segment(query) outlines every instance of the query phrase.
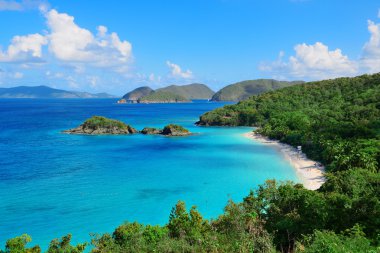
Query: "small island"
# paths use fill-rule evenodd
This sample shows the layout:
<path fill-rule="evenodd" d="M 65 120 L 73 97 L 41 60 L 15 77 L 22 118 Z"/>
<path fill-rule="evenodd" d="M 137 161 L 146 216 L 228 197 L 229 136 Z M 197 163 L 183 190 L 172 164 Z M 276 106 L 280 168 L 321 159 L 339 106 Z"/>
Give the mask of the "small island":
<path fill-rule="evenodd" d="M 129 125 L 117 120 L 109 119 L 105 117 L 99 116 L 93 116 L 85 121 L 85 122 L 76 128 L 71 129 L 63 131 L 64 133 L 73 134 L 77 134 L 98 135 L 121 135 L 138 133 L 138 131 Z"/>
<path fill-rule="evenodd" d="M 155 135 L 174 136 L 187 136 L 192 134 L 189 130 L 179 125 L 171 124 L 169 124 L 162 129 L 146 127 L 141 131 L 142 134 L 151 135 Z"/>
<path fill-rule="evenodd" d="M 170 124 L 166 126 L 162 129 L 156 128 L 146 127 L 140 131 L 125 123 L 117 120 L 111 119 L 101 116 L 93 116 L 85 121 L 84 123 L 79 126 L 75 128 L 63 131 L 63 133 L 72 134 L 98 135 L 125 135 L 130 134 L 141 133 L 147 135 L 152 135 L 175 136 L 187 136 L 192 134 L 190 131 L 180 125 Z"/>

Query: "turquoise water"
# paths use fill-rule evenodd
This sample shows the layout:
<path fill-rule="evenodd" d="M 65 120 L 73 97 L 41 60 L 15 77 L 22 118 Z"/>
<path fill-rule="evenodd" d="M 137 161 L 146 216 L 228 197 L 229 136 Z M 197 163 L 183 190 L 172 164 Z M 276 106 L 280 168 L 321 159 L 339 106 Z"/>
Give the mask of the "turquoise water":
<path fill-rule="evenodd" d="M 126 220 L 154 224 L 166 224 L 171 209 L 178 200 L 184 200 L 188 206 L 195 205 L 206 218 L 215 218 L 221 213 L 229 198 L 238 202 L 252 190 L 269 178 L 298 181 L 294 171 L 276 150 L 243 137 L 252 128 L 195 127 L 194 123 L 202 113 L 224 105 L 220 103 L 201 102 L 178 104 L 137 104 L 117 105 L 114 100 L 107 99 L 85 100 L 22 100 L 2 99 L 0 105 L 0 247 L 4 247 L 6 239 L 25 233 L 31 234 L 34 243 L 42 245 L 45 249 L 51 239 L 72 233 L 74 243 L 90 239 L 89 233 L 111 232 Z M 85 136 L 61 134 L 59 131 L 77 126 L 84 120 L 92 115 L 101 115 L 121 120 L 141 130 L 144 126 L 161 127 L 169 123 L 180 124 L 197 134 L 187 137 L 171 137 L 137 135 L 121 136 Z"/>

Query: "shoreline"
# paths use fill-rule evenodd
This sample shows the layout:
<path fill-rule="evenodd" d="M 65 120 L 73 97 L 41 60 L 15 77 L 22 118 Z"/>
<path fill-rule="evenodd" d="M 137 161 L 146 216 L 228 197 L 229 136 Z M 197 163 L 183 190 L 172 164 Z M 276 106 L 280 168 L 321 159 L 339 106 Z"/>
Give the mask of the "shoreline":
<path fill-rule="evenodd" d="M 326 180 L 324 176 L 325 170 L 324 166 L 318 165 L 318 162 L 308 159 L 304 153 L 298 154 L 297 149 L 287 144 L 281 143 L 279 141 L 273 140 L 258 134 L 254 132 L 250 132 L 242 135 L 245 137 L 273 147 L 282 154 L 285 159 L 290 163 L 295 170 L 297 176 L 301 181 L 305 188 L 311 190 L 316 190 L 321 187 Z"/>

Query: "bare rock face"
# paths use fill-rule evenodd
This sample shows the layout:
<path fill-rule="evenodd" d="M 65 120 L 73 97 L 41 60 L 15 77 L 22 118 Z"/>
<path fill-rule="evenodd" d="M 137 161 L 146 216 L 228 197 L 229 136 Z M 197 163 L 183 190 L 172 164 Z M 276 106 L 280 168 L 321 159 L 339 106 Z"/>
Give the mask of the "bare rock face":
<path fill-rule="evenodd" d="M 88 119 L 82 124 L 76 128 L 71 129 L 63 131 L 64 133 L 73 134 L 77 134 L 98 135 L 121 135 L 138 133 L 138 131 L 129 125 L 117 120 L 109 119 L 104 117 L 98 116 L 94 116 Z"/>

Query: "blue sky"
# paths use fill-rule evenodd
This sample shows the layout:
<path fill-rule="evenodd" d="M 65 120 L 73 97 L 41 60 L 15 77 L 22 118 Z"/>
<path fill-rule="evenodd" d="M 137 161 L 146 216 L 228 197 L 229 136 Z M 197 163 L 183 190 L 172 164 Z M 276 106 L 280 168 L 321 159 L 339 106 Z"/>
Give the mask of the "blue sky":
<path fill-rule="evenodd" d="M 246 79 L 271 78 L 286 80 L 317 80 L 342 76 L 352 76 L 380 71 L 380 2 L 369 0 L 354 1 L 326 0 L 160 0 L 57 1 L 24 0 L 10 1 L 0 0 L 0 87 L 10 87 L 20 85 L 47 85 L 63 89 L 110 93 L 120 95 L 138 86 L 147 85 L 155 88 L 173 84 L 185 84 L 195 82 L 205 83 L 216 90 L 228 84 Z"/>

